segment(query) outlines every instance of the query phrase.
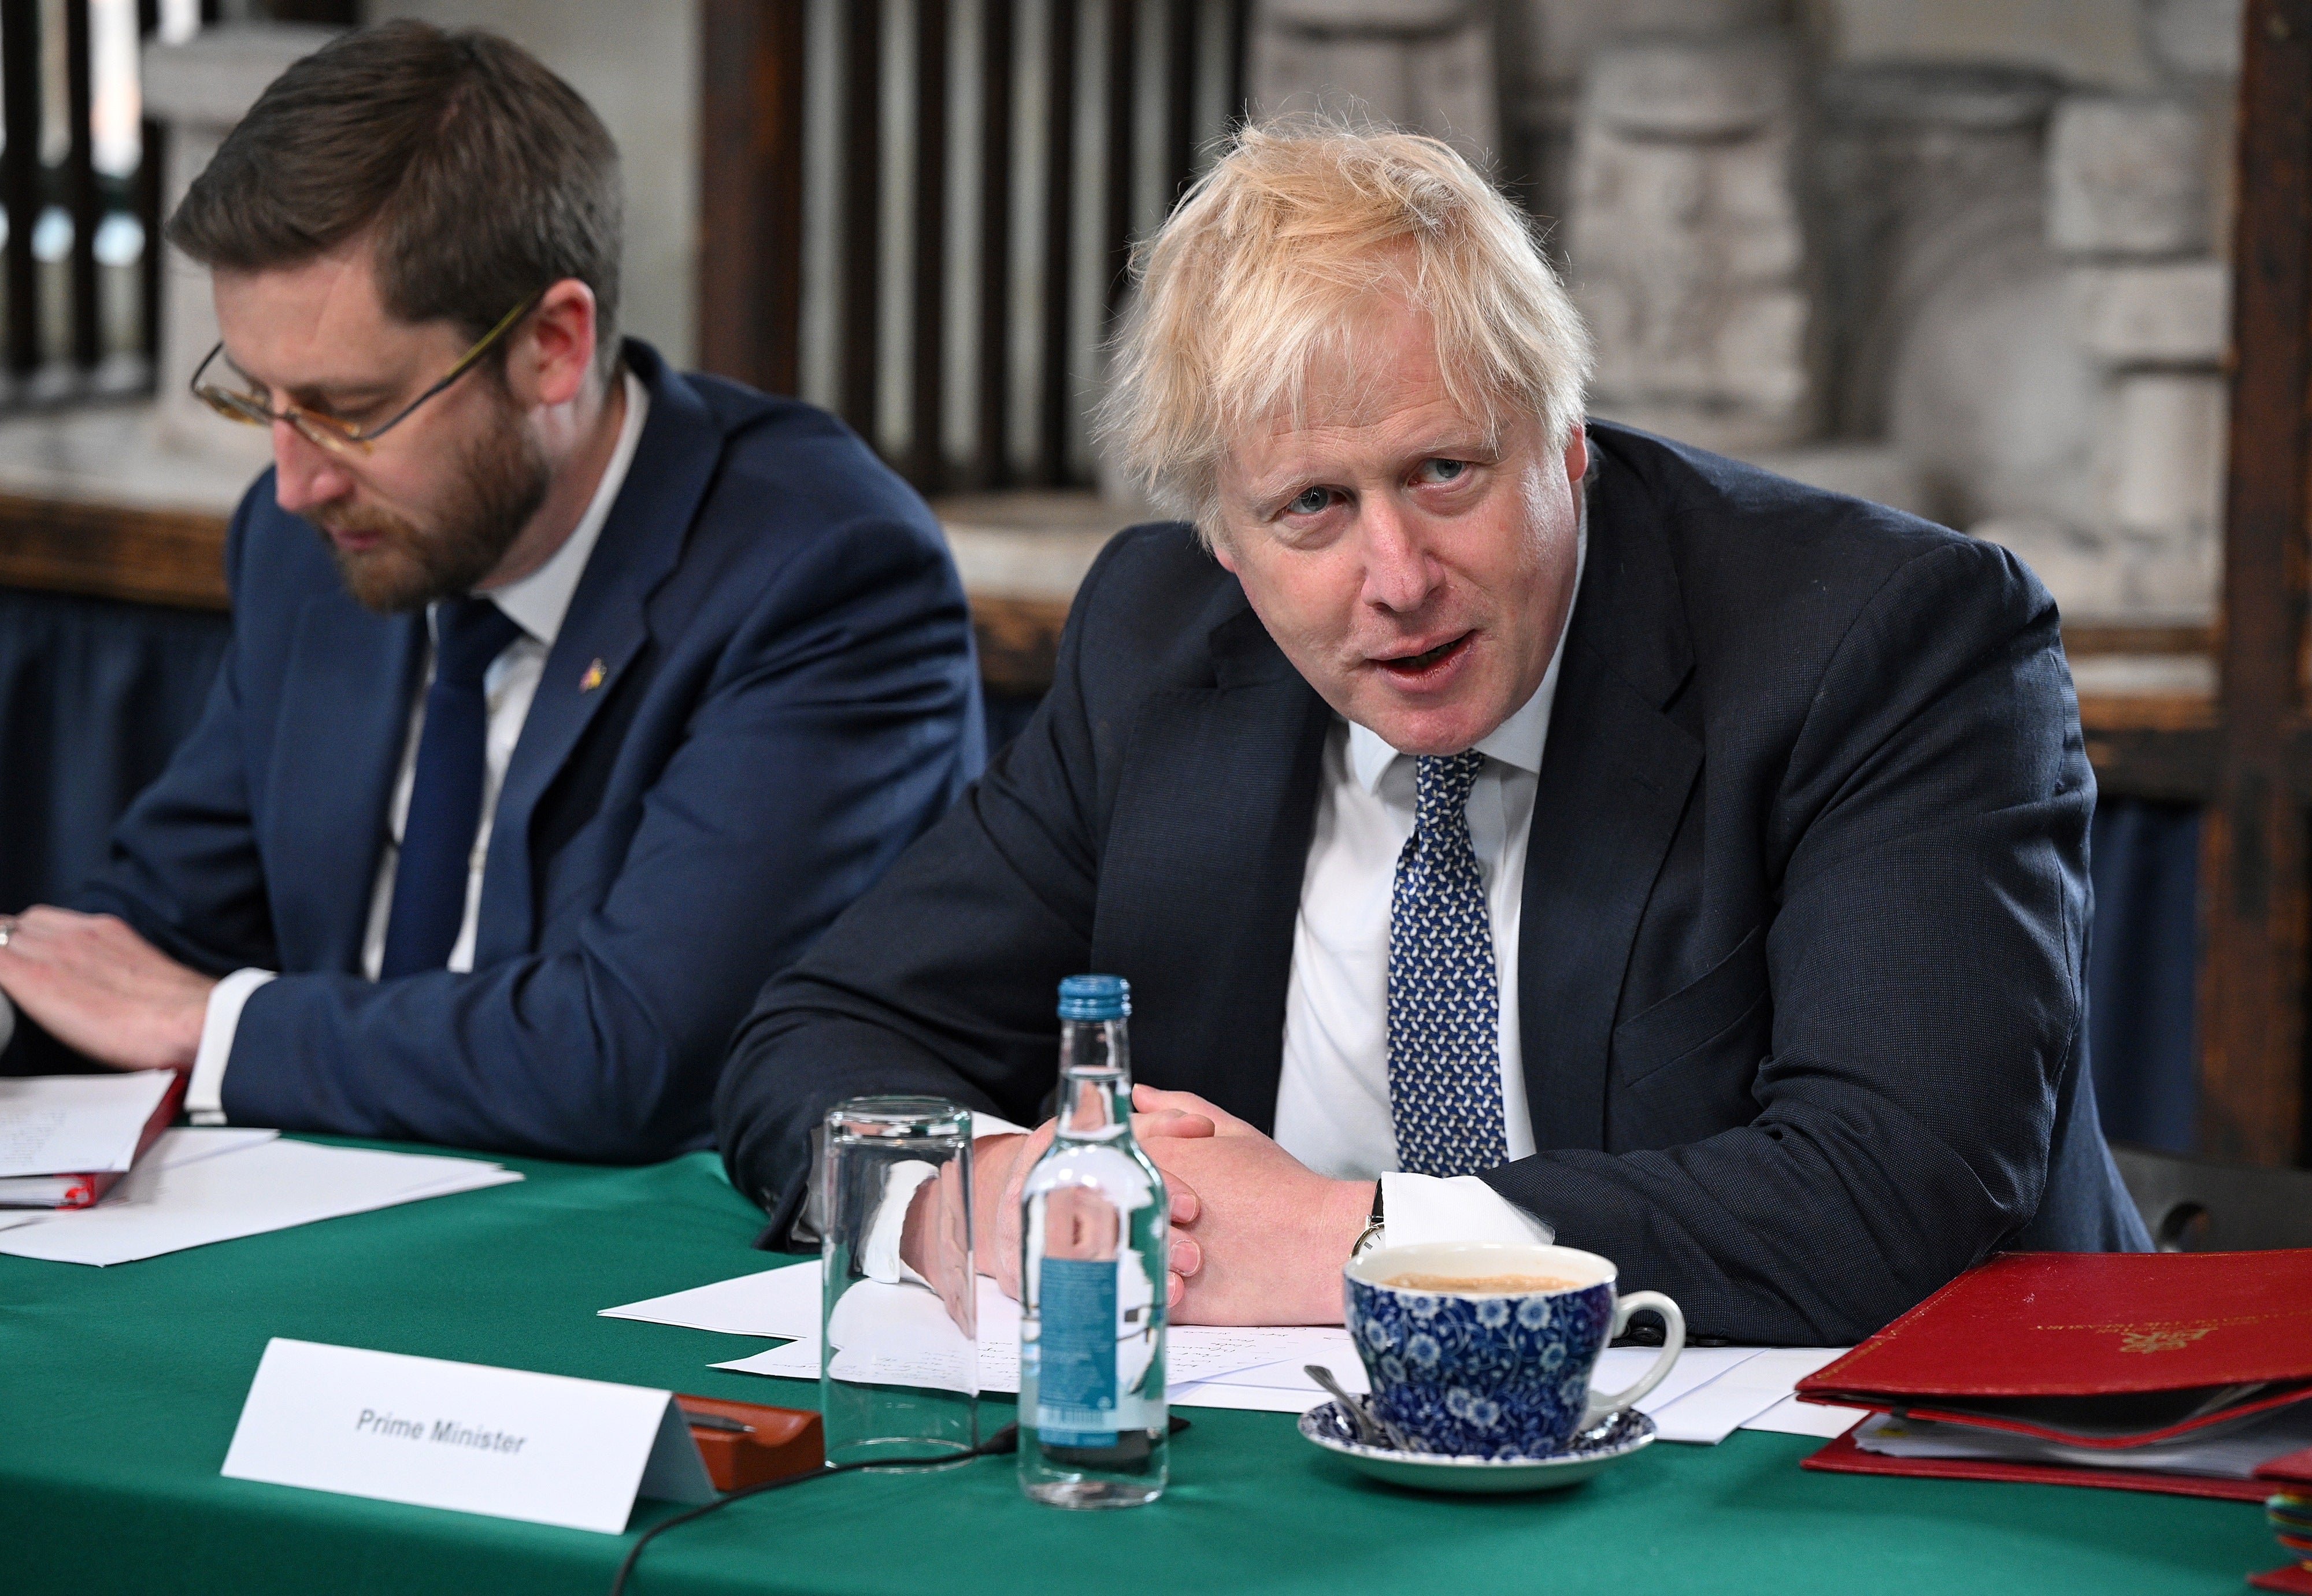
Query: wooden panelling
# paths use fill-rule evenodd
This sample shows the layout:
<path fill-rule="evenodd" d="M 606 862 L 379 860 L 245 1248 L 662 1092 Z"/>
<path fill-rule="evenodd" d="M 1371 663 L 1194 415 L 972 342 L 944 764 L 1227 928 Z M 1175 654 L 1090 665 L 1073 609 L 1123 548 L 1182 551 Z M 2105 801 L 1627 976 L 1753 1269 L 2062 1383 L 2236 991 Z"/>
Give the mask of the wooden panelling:
<path fill-rule="evenodd" d="M 2304 1151 L 2304 1107 L 2308 821 L 2289 731 L 2300 719 L 2308 504 L 2312 454 L 2306 405 L 2312 393 L 2312 4 L 2305 0 L 2252 0 L 2244 9 L 2246 48 L 2238 118 L 2238 212 L 2234 255 L 2234 318 L 2217 775 L 2203 832 L 2203 964 L 2199 990 L 2202 1150 L 2215 1156 L 2267 1164 L 2291 1163 Z"/>
<path fill-rule="evenodd" d="M 74 593 L 177 607 L 219 610 L 228 607 L 223 557 L 227 522 L 222 518 L 192 513 L 102 506 L 0 495 L 0 585 Z"/>
<path fill-rule="evenodd" d="M 1068 615 L 1069 604 L 1056 599 L 980 596 L 970 599 L 982 680 L 991 690 L 1013 694 L 1038 694 L 1050 688 L 1060 635 Z"/>
<path fill-rule="evenodd" d="M 796 392 L 801 260 L 802 0 L 705 0 L 702 9 L 701 188 L 697 344 L 702 368 L 778 394 Z"/>

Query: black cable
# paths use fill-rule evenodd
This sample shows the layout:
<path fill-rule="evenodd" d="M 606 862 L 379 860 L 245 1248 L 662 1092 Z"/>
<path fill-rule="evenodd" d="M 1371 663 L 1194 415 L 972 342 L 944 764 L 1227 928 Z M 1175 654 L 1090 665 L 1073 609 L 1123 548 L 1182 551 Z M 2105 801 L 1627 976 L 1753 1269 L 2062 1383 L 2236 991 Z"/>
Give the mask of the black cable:
<path fill-rule="evenodd" d="M 1017 1446 L 1017 1423 L 1005 1426 L 968 1452 L 916 1459 L 897 1459 L 836 1465 L 768 1480 L 723 1495 L 714 1501 L 686 1510 L 654 1525 L 638 1539 L 618 1567 L 608 1596 L 621 1596 L 628 1578 L 644 1548 L 658 1535 L 739 1501 L 793 1485 L 866 1469 L 887 1470 L 919 1466 L 950 1465 L 961 1460 L 1015 1452 Z"/>
<path fill-rule="evenodd" d="M 1018 1425 L 1005 1425 L 976 1447 L 965 1452 L 915 1459 L 886 1460 L 836 1465 L 763 1482 L 737 1490 L 661 1521 L 644 1532 L 631 1548 L 614 1577 L 608 1596 L 623 1596 L 626 1583 L 645 1546 L 658 1535 L 742 1499 L 800 1483 L 851 1471 L 953 1464 L 959 1460 L 1014 1453 L 1018 1445 Z M 1175 1435 L 1191 1427 L 1190 1421 L 1178 1413 L 1169 1415 L 1168 1432 Z"/>

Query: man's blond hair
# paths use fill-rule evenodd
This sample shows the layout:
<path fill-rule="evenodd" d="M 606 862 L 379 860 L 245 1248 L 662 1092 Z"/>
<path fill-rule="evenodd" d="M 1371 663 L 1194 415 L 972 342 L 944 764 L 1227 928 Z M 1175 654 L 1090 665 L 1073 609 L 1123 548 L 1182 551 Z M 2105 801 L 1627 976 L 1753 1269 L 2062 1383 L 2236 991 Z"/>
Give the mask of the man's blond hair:
<path fill-rule="evenodd" d="M 1556 449 L 1580 423 L 1591 360 L 1590 338 L 1527 218 L 1448 144 L 1427 136 L 1305 119 L 1247 126 L 1133 257 L 1139 292 L 1116 344 L 1099 429 L 1125 471 L 1167 510 L 1193 521 L 1208 544 L 1216 532 L 1218 467 L 1231 440 L 1248 427 L 1278 418 L 1299 423 L 1311 364 L 1343 352 L 1362 301 L 1397 295 L 1428 315 L 1448 397 L 1495 436 L 1511 416 L 1539 416 Z"/>

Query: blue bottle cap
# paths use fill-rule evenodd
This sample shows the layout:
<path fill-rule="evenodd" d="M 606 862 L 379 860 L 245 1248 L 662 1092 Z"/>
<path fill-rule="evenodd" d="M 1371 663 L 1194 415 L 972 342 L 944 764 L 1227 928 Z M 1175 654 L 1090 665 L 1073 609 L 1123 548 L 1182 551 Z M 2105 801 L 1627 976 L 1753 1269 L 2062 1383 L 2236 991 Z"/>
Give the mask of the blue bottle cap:
<path fill-rule="evenodd" d="M 1128 981 L 1116 975 L 1085 974 L 1064 978 L 1059 982 L 1057 1013 L 1060 1019 L 1078 1021 L 1107 1021 L 1127 1018 L 1131 1009 Z"/>

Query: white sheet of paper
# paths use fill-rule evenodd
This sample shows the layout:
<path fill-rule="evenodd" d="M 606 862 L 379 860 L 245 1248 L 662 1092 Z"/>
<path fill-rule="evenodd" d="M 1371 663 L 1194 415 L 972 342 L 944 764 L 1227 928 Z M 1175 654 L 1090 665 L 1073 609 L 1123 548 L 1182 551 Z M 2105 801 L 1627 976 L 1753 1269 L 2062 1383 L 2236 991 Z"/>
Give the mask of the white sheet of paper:
<path fill-rule="evenodd" d="M 601 1315 L 725 1333 L 772 1337 L 817 1337 L 821 1311 L 821 1274 L 819 1260 L 813 1260 L 758 1272 L 600 1312 Z"/>
<path fill-rule="evenodd" d="M 1324 1392 L 1301 1370 L 1306 1363 L 1324 1364 L 1353 1392 L 1367 1390 L 1364 1372 L 1345 1331 L 1338 1327 L 1263 1327 L 1241 1330 L 1175 1325 L 1167 1335 L 1170 1402 L 1300 1413 L 1323 1400 Z M 713 1366 L 779 1377 L 814 1380 L 819 1377 L 819 1266 L 813 1260 L 602 1311 L 605 1315 L 733 1333 L 794 1338 L 789 1345 Z M 1789 1399 L 1794 1382 L 1832 1360 L 1843 1348 L 1688 1347 L 1662 1383 L 1636 1405 L 1654 1418 L 1662 1439 L 1711 1445 Z M 978 1382 L 984 1391 L 1017 1391 L 1018 1306 L 984 1276 L 979 1282 Z M 1623 1347 L 1604 1352 L 1594 1380 L 1609 1391 L 1622 1390 L 1639 1380 L 1659 1355 L 1655 1348 Z M 892 1365 L 895 1382 L 924 1382 L 926 1371 Z"/>
<path fill-rule="evenodd" d="M 722 1366 L 793 1378 L 818 1379 L 821 1265 L 810 1260 L 603 1311 L 604 1315 L 737 1334 L 797 1338 L 809 1347 L 778 1348 Z M 1333 1361 L 1354 1359 L 1344 1332 L 1280 1327 L 1179 1327 L 1172 1328 L 1168 1337 L 1169 1378 L 1174 1387 L 1234 1369 L 1277 1361 L 1311 1335 L 1332 1338 L 1322 1344 Z M 977 1282 L 978 1382 L 982 1391 L 1011 1392 L 1018 1389 L 1019 1306 L 984 1275 Z M 889 1377 L 896 1383 L 946 1384 L 955 1379 L 955 1371 L 941 1361 L 921 1365 L 905 1360 L 891 1363 Z M 889 1290 L 935 1301 L 922 1286 L 892 1286 Z"/>
<path fill-rule="evenodd" d="M 1344 1330 L 1318 1327 L 1287 1332 L 1301 1339 L 1289 1356 L 1274 1363 L 1232 1371 L 1189 1383 L 1174 1381 L 1169 1400 L 1182 1406 L 1209 1406 L 1300 1413 L 1326 1400 L 1326 1392 L 1304 1374 L 1304 1365 L 1313 1362 L 1328 1367 L 1346 1390 L 1361 1394 L 1369 1389 L 1367 1375 Z M 1758 1353 L 1756 1348 L 1692 1348 L 1683 1354 L 1668 1377 L 1636 1406 L 1664 1425 L 1663 1411 L 1681 1398 Z M 1608 1348 L 1601 1356 L 1595 1381 L 1611 1390 L 1622 1390 L 1639 1379 L 1659 1354 L 1651 1348 Z M 1172 1334 L 1187 1334 L 1192 1327 L 1182 1327 Z"/>
<path fill-rule="evenodd" d="M 1739 1426 L 1745 1429 L 1833 1439 L 1844 1433 L 1870 1412 L 1868 1408 L 1804 1402 L 1793 1396 L 1785 1398 Z"/>
<path fill-rule="evenodd" d="M 38 1223 L 0 1231 L 0 1254 L 104 1266 L 450 1193 L 519 1181 L 522 1176 L 484 1160 L 331 1147 L 280 1138 L 241 1147 L 227 1155 L 180 1160 L 174 1148 L 142 1163 L 97 1207 L 40 1217 Z M 171 1130 L 163 1141 L 188 1133 Z"/>
<path fill-rule="evenodd" d="M 623 1532 L 638 1493 L 699 1504 L 715 1496 L 687 1425 L 666 1391 L 274 1338 L 263 1355 L 221 1472 L 226 1477 L 612 1533 Z"/>
<path fill-rule="evenodd" d="M 148 1156 L 171 1168 L 224 1154 L 242 1151 L 279 1138 L 280 1131 L 274 1129 L 221 1127 L 177 1127 L 164 1131 Z"/>
<path fill-rule="evenodd" d="M 170 1069 L 58 1077 L 0 1077 L 0 1178 L 32 1175 L 92 1173 L 128 1170 L 143 1131 L 176 1076 Z"/>
<path fill-rule="evenodd" d="M 1796 1382 L 1842 1355 L 1845 1348 L 1728 1348 L 1723 1351 L 1744 1354 L 1721 1374 L 1652 1413 L 1663 1439 L 1712 1445 L 1790 1396 Z M 1696 1349 L 1703 1354 L 1722 1349 Z"/>

